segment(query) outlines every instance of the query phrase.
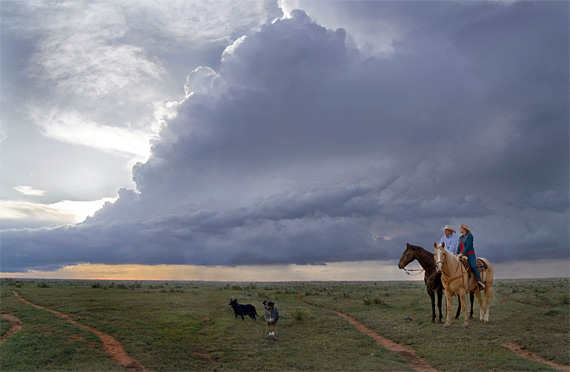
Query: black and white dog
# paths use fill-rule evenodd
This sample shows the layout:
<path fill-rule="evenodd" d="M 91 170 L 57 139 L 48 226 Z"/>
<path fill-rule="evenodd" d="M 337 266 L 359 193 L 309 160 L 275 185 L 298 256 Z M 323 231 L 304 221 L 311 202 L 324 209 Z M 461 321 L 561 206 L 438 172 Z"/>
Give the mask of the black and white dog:
<path fill-rule="evenodd" d="M 273 302 L 268 301 L 264 301 L 263 303 L 265 311 L 264 316 L 266 323 L 266 332 L 269 332 L 269 336 L 275 336 L 276 328 L 276 324 L 278 320 L 279 316 L 278 310 Z M 270 328 L 274 329 L 270 332 Z"/>
<path fill-rule="evenodd" d="M 229 307 L 230 305 L 234 311 L 235 317 L 241 316 L 243 321 L 245 315 L 249 316 L 253 321 L 256 321 L 256 317 L 258 317 L 258 315 L 254 306 L 250 304 L 247 304 L 243 305 L 238 303 L 236 298 L 235 300 L 230 299 Z"/>

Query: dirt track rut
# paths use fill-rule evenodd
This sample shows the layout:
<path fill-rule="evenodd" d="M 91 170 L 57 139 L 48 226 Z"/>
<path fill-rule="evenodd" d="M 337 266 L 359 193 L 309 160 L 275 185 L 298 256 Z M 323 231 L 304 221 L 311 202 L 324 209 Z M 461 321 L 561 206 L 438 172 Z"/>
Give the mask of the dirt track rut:
<path fill-rule="evenodd" d="M 22 328 L 22 322 L 16 317 L 9 314 L 1 314 L 1 318 L 10 321 L 11 325 L 12 325 L 10 329 L 8 331 L 0 340 L 0 344 L 2 343 L 11 336 L 17 332 Z"/>
<path fill-rule="evenodd" d="M 419 357 L 411 347 L 397 343 L 391 340 L 378 335 L 374 330 L 368 328 L 352 317 L 339 311 L 326 308 L 303 301 L 301 297 L 296 297 L 297 301 L 312 306 L 331 311 L 342 317 L 355 326 L 358 330 L 372 338 L 380 345 L 392 351 L 396 352 L 403 358 L 406 363 L 419 372 L 438 371 L 429 365 L 423 358 Z M 506 348 L 523 358 L 543 363 L 559 371 L 570 372 L 570 366 L 564 365 L 549 361 L 535 353 L 526 349 L 514 342 L 510 342 L 501 344 Z"/>
<path fill-rule="evenodd" d="M 302 303 L 312 306 L 318 307 L 333 312 L 342 317 L 352 324 L 361 332 L 372 338 L 378 344 L 390 350 L 399 354 L 409 366 L 420 372 L 436 372 L 438 370 L 429 365 L 426 360 L 418 356 L 412 348 L 406 345 L 403 345 L 381 336 L 373 330 L 367 327 L 352 317 L 339 311 L 325 308 L 303 301 L 301 297 L 297 297 L 297 300 Z"/>
<path fill-rule="evenodd" d="M 545 359 L 541 357 L 537 354 L 531 351 L 527 350 L 523 347 L 513 342 L 503 343 L 502 345 L 516 354 L 524 358 L 544 363 L 550 367 L 560 371 L 570 372 L 570 366 L 562 365 Z"/>
<path fill-rule="evenodd" d="M 131 371 L 150 372 L 150 370 L 146 369 L 141 363 L 127 354 L 121 343 L 109 335 L 99 331 L 91 327 L 82 324 L 72 319 L 70 316 L 45 307 L 34 304 L 22 297 L 15 291 L 11 292 L 21 301 L 36 308 L 48 311 L 72 324 L 88 330 L 101 339 L 104 350 L 107 352 L 113 361 Z"/>

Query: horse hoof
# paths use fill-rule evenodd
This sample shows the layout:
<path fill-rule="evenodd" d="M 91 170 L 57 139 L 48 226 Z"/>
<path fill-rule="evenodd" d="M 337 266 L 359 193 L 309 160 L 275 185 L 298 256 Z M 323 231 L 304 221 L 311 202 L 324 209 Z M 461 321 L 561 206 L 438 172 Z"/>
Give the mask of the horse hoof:
<path fill-rule="evenodd" d="M 435 319 L 432 318 L 431 323 L 435 323 Z"/>
<path fill-rule="evenodd" d="M 446 324 L 443 326 L 448 327 L 450 326 L 450 323 L 444 323 Z"/>
<path fill-rule="evenodd" d="M 467 323 L 465 323 L 461 326 L 464 328 L 467 328 Z"/>
<path fill-rule="evenodd" d="M 439 318 L 438 323 L 441 324 L 442 322 L 441 318 L 440 320 Z"/>

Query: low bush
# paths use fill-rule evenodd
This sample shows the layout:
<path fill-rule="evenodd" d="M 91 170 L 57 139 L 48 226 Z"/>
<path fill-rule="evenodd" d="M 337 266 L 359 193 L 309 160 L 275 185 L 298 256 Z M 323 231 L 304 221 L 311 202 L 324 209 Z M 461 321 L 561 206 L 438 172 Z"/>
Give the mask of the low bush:
<path fill-rule="evenodd" d="M 371 305 L 382 305 L 386 306 L 387 305 L 384 299 L 383 299 L 378 296 L 373 296 L 375 297 L 365 297 L 362 299 L 364 304 L 368 306 Z"/>
<path fill-rule="evenodd" d="M 290 313 L 292 317 L 298 321 L 303 321 L 309 317 L 310 313 L 304 310 L 299 308 L 295 308 Z"/>

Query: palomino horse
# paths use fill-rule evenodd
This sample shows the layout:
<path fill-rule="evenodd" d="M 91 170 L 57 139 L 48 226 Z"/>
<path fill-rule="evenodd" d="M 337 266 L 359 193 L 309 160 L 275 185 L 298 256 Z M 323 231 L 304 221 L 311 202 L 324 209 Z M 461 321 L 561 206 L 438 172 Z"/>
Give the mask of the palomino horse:
<path fill-rule="evenodd" d="M 434 245 L 434 255 L 437 271 L 442 273 L 441 278 L 446 295 L 447 305 L 447 317 L 445 326 L 450 326 L 450 313 L 453 294 L 458 294 L 462 305 L 462 309 L 464 313 L 464 320 L 463 327 L 467 327 L 467 315 L 465 312 L 465 296 L 467 292 L 474 291 L 478 301 L 480 310 L 480 321 L 489 322 L 489 310 L 492 297 L 493 269 L 489 261 L 483 258 L 478 259 L 487 264 L 487 270 L 480 272 L 482 280 L 485 286 L 484 293 L 485 296 L 486 310 L 485 316 L 483 316 L 483 307 L 481 293 L 477 285 L 477 281 L 474 275 L 470 275 L 468 271 L 458 257 L 445 249 L 445 242 L 438 246 L 435 242 Z"/>

